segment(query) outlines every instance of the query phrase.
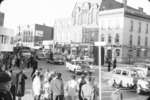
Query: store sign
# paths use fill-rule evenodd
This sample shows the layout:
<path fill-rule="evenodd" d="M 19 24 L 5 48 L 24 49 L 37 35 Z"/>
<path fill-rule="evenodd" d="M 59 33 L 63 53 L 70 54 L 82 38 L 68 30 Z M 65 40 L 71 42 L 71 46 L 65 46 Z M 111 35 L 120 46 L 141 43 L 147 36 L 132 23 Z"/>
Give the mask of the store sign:
<path fill-rule="evenodd" d="M 42 37 L 43 37 L 43 31 L 36 30 L 38 31 L 34 32 L 36 33 L 35 36 Z"/>

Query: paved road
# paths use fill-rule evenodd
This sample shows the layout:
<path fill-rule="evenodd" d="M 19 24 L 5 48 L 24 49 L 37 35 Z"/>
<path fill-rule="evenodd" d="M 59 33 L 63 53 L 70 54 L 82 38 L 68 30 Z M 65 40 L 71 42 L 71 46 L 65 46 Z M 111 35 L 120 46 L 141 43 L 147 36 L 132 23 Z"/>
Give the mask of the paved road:
<path fill-rule="evenodd" d="M 65 82 L 70 79 L 70 76 L 74 73 L 72 73 L 68 71 L 67 70 L 65 66 L 66 65 L 55 65 L 49 64 L 44 61 L 39 61 L 38 66 L 41 68 L 45 69 L 49 68 L 49 70 L 60 72 L 62 73 L 62 77 L 64 81 Z M 31 75 L 32 69 L 27 69 L 26 68 L 25 73 L 28 77 L 27 81 L 26 82 L 26 86 L 25 95 L 22 100 L 33 100 L 32 89 L 32 83 L 30 75 Z M 97 69 L 96 71 L 93 75 L 93 76 L 97 77 L 98 80 L 98 74 L 99 76 L 98 72 L 99 73 Z M 76 77 L 81 77 L 79 75 Z"/>
<path fill-rule="evenodd" d="M 101 78 L 102 85 L 101 83 L 102 89 L 102 99 L 100 100 L 112 100 L 111 97 L 112 99 L 111 94 L 115 89 L 109 86 L 108 84 L 108 80 L 111 76 L 112 75 L 108 73 L 110 72 L 107 72 L 106 68 L 102 68 L 101 74 L 102 76 L 101 75 L 102 79 Z M 127 90 L 123 89 L 122 91 L 121 89 L 123 96 L 123 100 L 146 100 L 148 96 L 146 95 L 140 95 L 136 94 L 135 90 Z"/>

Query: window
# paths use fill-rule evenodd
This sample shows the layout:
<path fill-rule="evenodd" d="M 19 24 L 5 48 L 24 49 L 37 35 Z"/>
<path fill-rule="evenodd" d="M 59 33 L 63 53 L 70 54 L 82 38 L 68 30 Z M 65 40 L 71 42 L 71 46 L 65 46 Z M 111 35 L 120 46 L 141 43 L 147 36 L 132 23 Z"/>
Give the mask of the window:
<path fill-rule="evenodd" d="M 127 71 L 123 71 L 122 74 L 122 75 L 127 76 L 128 74 L 128 72 Z"/>
<path fill-rule="evenodd" d="M 14 44 L 13 43 L 14 40 L 12 36 L 11 39 L 10 44 Z"/>
<path fill-rule="evenodd" d="M 141 22 L 139 22 L 139 25 L 138 32 L 141 33 Z"/>
<path fill-rule="evenodd" d="M 131 35 L 130 34 L 129 41 L 129 45 L 132 46 L 132 40 L 133 36 Z"/>
<path fill-rule="evenodd" d="M 148 33 L 148 24 L 146 24 L 146 33 Z"/>
<path fill-rule="evenodd" d="M 104 34 L 101 34 L 101 40 L 102 42 L 105 41 Z"/>
<path fill-rule="evenodd" d="M 140 49 L 137 49 L 137 57 L 140 57 Z"/>
<path fill-rule="evenodd" d="M 148 45 L 148 37 L 145 37 L 145 47 L 149 46 Z"/>
<path fill-rule="evenodd" d="M 119 34 L 117 32 L 115 39 L 115 43 L 119 43 Z"/>
<path fill-rule="evenodd" d="M 146 58 L 148 54 L 147 50 L 144 50 L 144 55 Z"/>
<path fill-rule="evenodd" d="M 139 46 L 141 41 L 141 37 L 139 35 L 138 38 L 137 45 Z"/>
<path fill-rule="evenodd" d="M 130 24 L 131 24 L 130 28 L 130 32 L 133 32 L 133 21 L 131 19 Z"/>
<path fill-rule="evenodd" d="M 108 39 L 108 43 L 111 43 L 112 42 L 112 38 L 109 34 Z"/>
<path fill-rule="evenodd" d="M 120 56 L 120 49 L 116 49 L 116 56 Z"/>
<path fill-rule="evenodd" d="M 121 74 L 121 70 L 116 70 L 116 74 Z"/>

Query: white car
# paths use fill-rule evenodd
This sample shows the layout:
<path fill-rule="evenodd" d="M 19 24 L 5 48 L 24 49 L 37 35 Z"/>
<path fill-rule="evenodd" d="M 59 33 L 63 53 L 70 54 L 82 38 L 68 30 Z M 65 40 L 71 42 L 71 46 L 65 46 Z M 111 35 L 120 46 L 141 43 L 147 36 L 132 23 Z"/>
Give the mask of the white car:
<path fill-rule="evenodd" d="M 142 70 L 128 67 L 119 67 L 117 68 L 112 71 L 111 70 L 112 76 L 112 77 L 109 81 L 109 85 L 116 87 L 131 88 L 135 87 L 136 85 L 137 80 L 141 77 L 143 77 L 138 73 L 140 72 L 144 72 Z"/>
<path fill-rule="evenodd" d="M 136 92 L 139 94 L 143 92 L 147 92 L 145 93 L 150 92 L 150 79 L 148 78 L 142 78 L 137 81 L 137 85 Z"/>

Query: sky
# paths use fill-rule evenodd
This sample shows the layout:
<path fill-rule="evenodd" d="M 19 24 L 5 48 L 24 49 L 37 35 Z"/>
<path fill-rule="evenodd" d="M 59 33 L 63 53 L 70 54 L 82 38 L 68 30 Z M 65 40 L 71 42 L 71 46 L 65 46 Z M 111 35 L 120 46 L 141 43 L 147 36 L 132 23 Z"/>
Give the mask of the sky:
<path fill-rule="evenodd" d="M 53 26 L 54 24 L 55 19 L 64 18 L 72 17 L 71 16 L 71 14 L 77 0 L 9 0 L 4 0 L 0 6 L 0 11 L 5 13 L 5 17 L 4 24 L 5 27 L 14 28 L 18 26 L 18 25 L 27 24 L 35 24 L 33 23 L 41 24 L 45 24 L 49 26 Z M 150 14 L 150 2 L 147 1 L 149 0 L 128 0 L 127 3 L 128 5 L 136 8 L 141 7 L 143 7 L 145 12 L 149 14 Z M 123 1 L 121 0 L 115 0 L 121 2 Z M 78 1 L 82 1 L 80 0 L 78 0 Z"/>

